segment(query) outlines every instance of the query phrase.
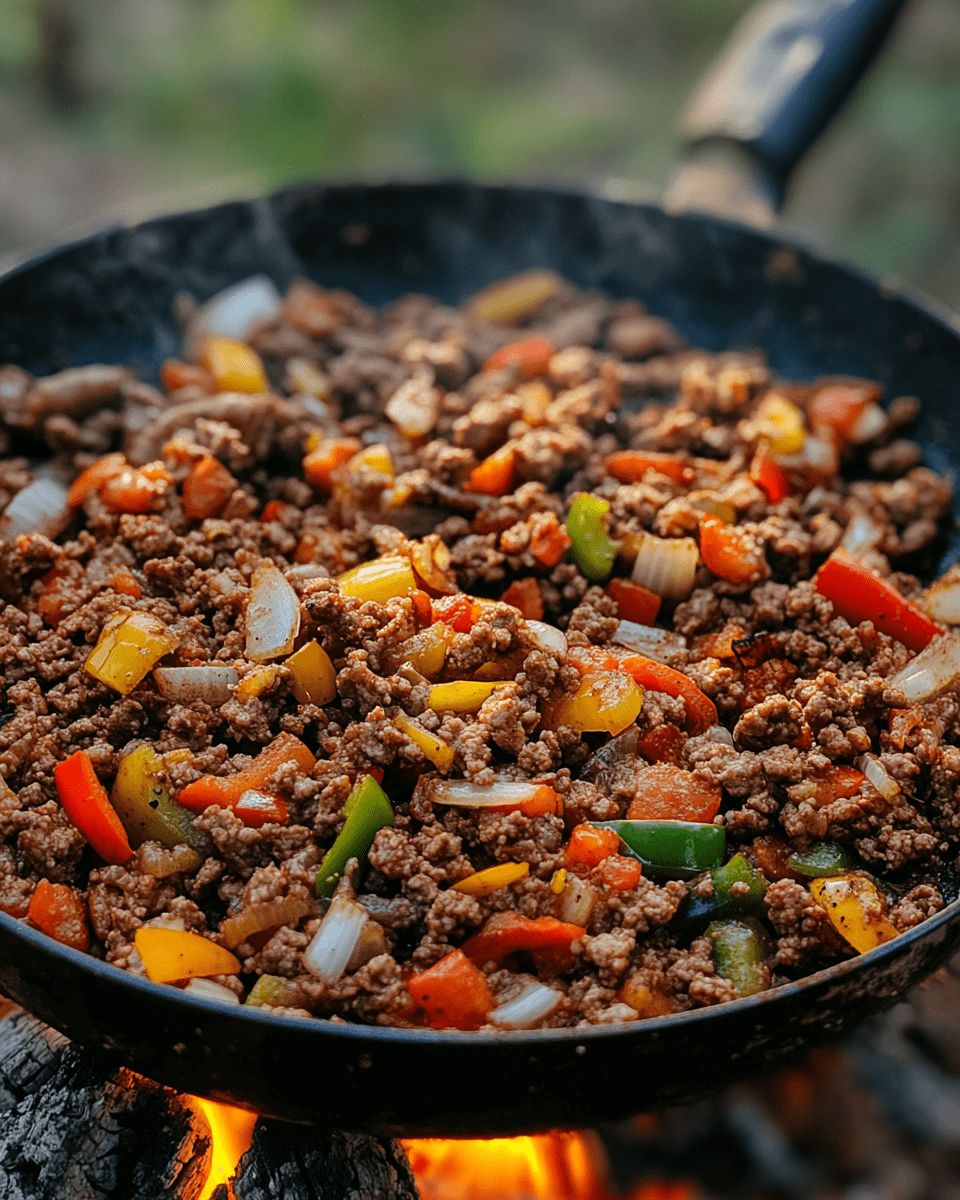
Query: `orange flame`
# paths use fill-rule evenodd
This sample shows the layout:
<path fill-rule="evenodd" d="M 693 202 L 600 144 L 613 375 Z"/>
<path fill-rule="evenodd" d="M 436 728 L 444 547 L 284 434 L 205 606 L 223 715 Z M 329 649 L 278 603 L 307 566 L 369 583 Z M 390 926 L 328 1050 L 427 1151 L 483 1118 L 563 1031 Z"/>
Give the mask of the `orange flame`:
<path fill-rule="evenodd" d="M 197 1200 L 208 1200 L 220 1184 L 226 1184 L 231 1200 L 234 1194 L 230 1183 L 240 1158 L 251 1144 L 256 1115 L 247 1111 L 195 1097 L 187 1097 L 208 1123 L 211 1133 L 211 1158 L 209 1174 Z"/>

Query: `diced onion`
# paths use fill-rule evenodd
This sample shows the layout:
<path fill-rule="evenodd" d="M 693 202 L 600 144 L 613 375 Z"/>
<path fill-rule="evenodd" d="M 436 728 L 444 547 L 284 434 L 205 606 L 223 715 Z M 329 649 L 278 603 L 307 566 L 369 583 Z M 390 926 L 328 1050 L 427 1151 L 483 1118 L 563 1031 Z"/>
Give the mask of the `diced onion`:
<path fill-rule="evenodd" d="M 555 627 L 543 622 L 528 619 L 525 623 L 536 641 L 539 648 L 551 654 L 562 655 L 567 652 L 567 640 L 563 632 Z"/>
<path fill-rule="evenodd" d="M 432 384 L 432 372 L 418 373 L 399 387 L 385 404 L 384 413 L 406 437 L 415 438 L 424 436 L 434 428 L 440 411 L 440 394 Z"/>
<path fill-rule="evenodd" d="M 431 802 L 455 806 L 473 808 L 497 807 L 520 803 L 532 799 L 543 785 L 521 781 L 501 780 L 489 785 L 474 784 L 468 780 L 433 780 L 428 795 Z"/>
<path fill-rule="evenodd" d="M 857 762 L 856 766 L 879 793 L 886 799 L 891 799 L 899 793 L 901 789 L 895 780 L 891 777 L 877 757 L 871 754 L 865 754 Z"/>
<path fill-rule="evenodd" d="M 354 971 L 381 954 L 388 953 L 389 948 L 383 928 L 379 923 L 371 919 L 362 928 L 352 954 L 345 970 Z"/>
<path fill-rule="evenodd" d="M 487 1018 L 490 1022 L 504 1028 L 532 1028 L 556 1010 L 564 999 L 563 994 L 540 983 L 531 983 L 514 998 L 491 1012 Z"/>
<path fill-rule="evenodd" d="M 687 639 L 679 634 L 653 626 L 647 626 L 626 620 L 621 620 L 612 638 L 612 642 L 637 650 L 654 659 L 665 662 L 678 653 L 687 649 Z"/>
<path fill-rule="evenodd" d="M 863 514 L 857 514 L 851 519 L 843 536 L 840 546 L 854 556 L 859 557 L 877 546 L 885 535 L 883 529 L 869 517 Z"/>
<path fill-rule="evenodd" d="M 932 698 L 960 683 L 960 638 L 952 635 L 941 635 L 936 637 L 900 672 L 888 680 L 890 686 L 902 692 L 909 703 L 923 702 Z"/>
<path fill-rule="evenodd" d="M 219 707 L 231 698 L 232 691 L 238 684 L 238 674 L 233 668 L 213 665 L 202 665 L 187 667 L 156 667 L 153 676 L 161 695 L 166 699 L 185 704 L 201 701 L 213 707 Z"/>
<path fill-rule="evenodd" d="M 666 599 L 681 600 L 688 597 L 693 587 L 699 554 L 697 543 L 693 538 L 665 539 L 644 532 L 641 539 L 632 574 L 632 581 Z"/>
<path fill-rule="evenodd" d="M 929 588 L 925 596 L 925 606 L 928 613 L 934 620 L 949 624 L 960 624 L 960 580 L 936 583 Z"/>
<path fill-rule="evenodd" d="M 11 542 L 21 534 L 39 533 L 51 538 L 55 537 L 65 528 L 70 518 L 70 511 L 67 504 L 67 490 L 55 481 L 45 478 L 38 478 L 15 494 L 0 519 L 0 538 Z"/>
<path fill-rule="evenodd" d="M 593 885 L 568 872 L 560 897 L 559 916 L 562 921 L 586 927 L 597 900 L 597 892 Z"/>
<path fill-rule="evenodd" d="M 734 740 L 730 731 L 721 725 L 714 725 L 706 730 L 704 736 L 709 737 L 712 741 L 732 747 L 734 747 Z"/>
<path fill-rule="evenodd" d="M 851 427 L 847 435 L 847 439 L 851 444 L 858 445 L 863 444 L 875 438 L 885 431 L 888 423 L 887 415 L 879 405 L 872 403 L 866 405 Z"/>
<path fill-rule="evenodd" d="M 294 589 L 275 565 L 265 561 L 255 570 L 245 610 L 246 626 L 246 656 L 257 663 L 291 653 L 300 625 L 300 604 Z"/>
<path fill-rule="evenodd" d="M 313 911 L 313 903 L 304 897 L 289 896 L 252 906 L 235 916 L 229 917 L 222 921 L 219 928 L 222 942 L 228 949 L 233 949 L 254 934 L 283 925 L 293 924 Z"/>
<path fill-rule="evenodd" d="M 159 879 L 166 878 L 179 872 L 196 870 L 202 864 L 203 856 L 198 851 L 186 845 L 179 845 L 172 848 L 165 847 L 153 842 L 148 842 L 139 848 L 138 857 L 140 869 L 146 874 Z"/>
<path fill-rule="evenodd" d="M 221 984 L 205 978 L 192 978 L 183 990 L 194 995 L 228 1004 L 239 1005 L 240 1001 L 235 992 Z"/>
<path fill-rule="evenodd" d="M 336 982 L 344 973 L 359 943 L 369 916 L 365 909 L 347 897 L 338 896 L 333 899 L 320 928 L 303 953 L 303 963 L 307 970 L 322 981 L 329 984 Z"/>
<path fill-rule="evenodd" d="M 243 341 L 257 324 L 275 318 L 279 313 L 282 301 L 277 288 L 267 276 L 261 274 L 250 277 L 219 292 L 199 308 L 191 319 L 189 333 L 191 347 L 207 336 L 218 336 Z"/>

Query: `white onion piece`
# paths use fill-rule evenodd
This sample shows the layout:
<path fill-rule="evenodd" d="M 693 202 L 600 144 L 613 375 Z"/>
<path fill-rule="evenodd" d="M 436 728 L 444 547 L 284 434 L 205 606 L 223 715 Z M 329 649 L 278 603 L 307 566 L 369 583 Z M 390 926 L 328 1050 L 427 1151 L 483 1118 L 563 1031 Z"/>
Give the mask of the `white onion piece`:
<path fill-rule="evenodd" d="M 883 433 L 887 427 L 888 421 L 887 415 L 878 404 L 872 403 L 865 406 L 849 430 L 847 437 L 848 442 L 855 445 L 863 444 L 873 439 Z"/>
<path fill-rule="evenodd" d="M 941 635 L 932 639 L 928 646 L 900 672 L 888 680 L 889 684 L 903 693 L 908 702 L 915 703 L 926 701 L 955 686 L 960 682 L 960 638 L 952 635 Z"/>
<path fill-rule="evenodd" d="M 240 585 L 225 572 L 219 572 L 208 579 L 208 587 L 212 590 L 224 596 L 229 596 L 234 594 L 240 589 Z"/>
<path fill-rule="evenodd" d="M 491 1012 L 487 1018 L 490 1022 L 504 1028 L 513 1028 L 517 1029 L 532 1028 L 556 1010 L 564 999 L 563 994 L 556 990 L 539 983 L 531 983 L 514 998 Z"/>
<path fill-rule="evenodd" d="M 245 610 L 246 638 L 246 656 L 254 662 L 262 662 L 288 654 L 292 651 L 300 625 L 300 603 L 295 591 L 277 567 L 273 563 L 265 562 L 260 564 L 254 573 Z"/>
<path fill-rule="evenodd" d="M 352 955 L 345 969 L 352 972 L 381 954 L 388 953 L 389 948 L 383 928 L 379 923 L 370 919 L 362 929 Z"/>
<path fill-rule="evenodd" d="M 884 530 L 865 514 L 857 514 L 850 521 L 839 545 L 855 557 L 859 557 L 876 547 L 884 536 Z"/>
<path fill-rule="evenodd" d="M 335 896 L 318 931 L 303 953 L 303 962 L 308 971 L 325 983 L 332 984 L 341 977 L 349 964 L 359 942 L 369 915 L 364 908 L 345 896 Z"/>
<path fill-rule="evenodd" d="M 279 314 L 282 299 L 273 281 L 263 274 L 253 276 L 221 291 L 201 306 L 191 319 L 188 337 L 192 348 L 206 336 L 218 336 L 243 341 L 257 324 L 274 318 Z"/>
<path fill-rule="evenodd" d="M 539 648 L 551 654 L 562 655 L 567 652 L 567 640 L 563 632 L 555 627 L 543 622 L 528 619 L 526 623 Z"/>
<path fill-rule="evenodd" d="M 721 725 L 714 725 L 707 729 L 704 735 L 713 741 L 730 747 L 734 747 L 734 740 L 731 732 Z"/>
<path fill-rule="evenodd" d="M 889 774 L 876 756 L 871 754 L 865 754 L 857 761 L 856 766 L 879 793 L 886 799 L 891 799 L 901 791 L 900 787 Z"/>
<path fill-rule="evenodd" d="M 631 580 L 666 599 L 681 600 L 689 596 L 693 586 L 699 554 L 697 543 L 692 538 L 664 539 L 644 532 L 633 570 Z"/>
<path fill-rule="evenodd" d="M 67 489 L 49 478 L 38 478 L 15 494 L 0 519 L 0 538 L 11 542 L 21 534 L 39 533 L 53 539 L 65 528 L 71 516 L 67 503 Z"/>
<path fill-rule="evenodd" d="M 384 413 L 406 437 L 416 438 L 423 436 L 434 428 L 440 411 L 440 394 L 432 384 L 432 372 L 420 372 L 400 386 L 385 404 Z"/>
<path fill-rule="evenodd" d="M 183 990 L 194 995 L 228 1004 L 239 1005 L 240 1001 L 238 996 L 230 989 L 211 980 L 203 978 L 192 978 Z"/>
<path fill-rule="evenodd" d="M 511 780 L 499 780 L 489 785 L 474 784 L 468 780 L 451 780 L 439 779 L 430 781 L 428 796 L 432 802 L 455 806 L 473 808 L 496 807 L 531 800 L 542 785 L 528 782 Z"/>
<path fill-rule="evenodd" d="M 933 619 L 948 624 L 960 624 L 960 580 L 955 580 L 948 582 L 942 581 L 931 586 L 926 593 L 924 602 L 927 611 Z"/>
<path fill-rule="evenodd" d="M 835 446 L 828 440 L 809 435 L 805 439 L 802 455 L 805 466 L 823 475 L 832 476 L 836 474 L 839 468 L 839 460 Z"/>
<path fill-rule="evenodd" d="M 219 707 L 231 698 L 232 692 L 239 682 L 237 673 L 233 668 L 213 665 L 202 665 L 187 667 L 157 667 L 152 674 L 161 695 L 166 699 L 185 704 L 201 701 L 213 707 Z"/>
<path fill-rule="evenodd" d="M 611 640 L 615 643 L 637 650 L 646 655 L 659 661 L 663 661 L 687 649 L 686 638 L 671 631 L 651 626 L 647 626 L 626 620 L 621 620 Z"/>
<path fill-rule="evenodd" d="M 582 926 L 586 926 L 597 900 L 597 892 L 593 885 L 568 872 L 560 898 L 560 917 L 562 921 Z"/>

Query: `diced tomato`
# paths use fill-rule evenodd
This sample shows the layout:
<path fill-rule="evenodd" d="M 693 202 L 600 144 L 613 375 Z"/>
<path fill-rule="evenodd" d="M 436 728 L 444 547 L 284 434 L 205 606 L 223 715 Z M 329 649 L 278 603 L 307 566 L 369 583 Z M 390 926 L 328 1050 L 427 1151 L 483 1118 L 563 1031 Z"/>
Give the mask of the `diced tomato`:
<path fill-rule="evenodd" d="M 608 456 L 605 462 L 606 471 L 620 482 L 626 484 L 640 482 L 648 470 L 652 470 L 673 480 L 678 483 L 690 482 L 694 477 L 694 471 L 671 455 L 653 451 L 626 450 L 616 452 Z"/>
<path fill-rule="evenodd" d="M 718 812 L 722 796 L 721 788 L 669 763 L 660 763 L 645 768 L 638 773 L 636 794 L 628 809 L 627 820 L 673 820 L 708 823 Z"/>
<path fill-rule="evenodd" d="M 466 633 L 473 627 L 480 615 L 480 607 L 466 593 L 458 593 L 453 595 L 440 597 L 431 602 L 432 616 L 433 621 L 442 621 L 457 633 Z"/>
<path fill-rule="evenodd" d="M 530 549 L 534 558 L 545 567 L 554 567 L 563 556 L 570 544 L 571 539 L 554 513 L 543 513 L 538 516 L 532 530 L 530 540 Z"/>
<path fill-rule="evenodd" d="M 499 497 L 507 494 L 512 488 L 515 470 L 516 453 L 513 444 L 508 443 L 482 461 L 477 467 L 472 470 L 466 485 L 466 491 Z"/>
<path fill-rule="evenodd" d="M 916 653 L 922 650 L 934 636 L 942 632 L 941 628 L 916 606 L 900 594 L 888 581 L 843 549 L 838 547 L 817 572 L 815 578 L 816 590 L 830 600 L 836 613 L 854 626 L 863 621 L 871 621 L 877 630 L 894 638 Z"/>
<path fill-rule="evenodd" d="M 182 491 L 184 514 L 191 519 L 203 519 L 219 516 L 238 485 L 233 475 L 213 456 L 207 455 L 200 459 L 184 481 Z"/>
<path fill-rule="evenodd" d="M 447 955 L 431 967 L 407 980 L 407 989 L 413 1000 L 427 1015 L 433 1028 L 454 1028 L 464 1030 L 475 1030 L 485 1023 L 487 1014 L 496 1006 L 485 975 L 459 948 Z"/>
<path fill-rule="evenodd" d="M 666 724 L 650 730 L 639 738 L 637 745 L 637 752 L 650 762 L 666 762 L 679 765 L 687 738 L 686 734 L 674 725 Z"/>
<path fill-rule="evenodd" d="M 791 494 L 791 486 L 787 471 L 771 457 L 765 449 L 759 449 L 750 463 L 748 478 L 765 493 L 770 503 L 777 503 Z"/>
<path fill-rule="evenodd" d="M 644 625 L 652 625 L 656 619 L 661 605 L 661 596 L 629 580 L 617 577 L 611 579 L 605 590 L 617 604 L 619 618 Z"/>
<path fill-rule="evenodd" d="M 630 654 L 622 659 L 620 669 L 631 674 L 639 685 L 652 690 L 659 691 L 684 700 L 686 712 L 686 728 L 691 735 L 699 735 L 718 722 L 716 706 L 686 675 L 665 665 L 643 656 Z"/>
<path fill-rule="evenodd" d="M 740 531 L 714 516 L 704 515 L 699 522 L 700 553 L 706 566 L 713 574 L 734 584 L 750 584 L 758 581 L 764 575 L 764 560 L 762 552 Z"/>
<path fill-rule="evenodd" d="M 604 861 L 600 875 L 600 881 L 603 885 L 611 890 L 618 891 L 628 890 L 636 887 L 640 880 L 642 873 L 641 864 L 635 859 L 617 854 L 613 854 Z"/>
<path fill-rule="evenodd" d="M 583 936 L 586 928 L 549 917 L 531 919 L 514 912 L 502 912 L 490 917 L 480 932 L 468 939 L 461 948 L 466 956 L 478 964 L 490 961 L 500 961 L 511 954 L 522 951 L 538 952 L 555 950 L 568 951 L 572 942 Z"/>
<path fill-rule="evenodd" d="M 509 366 L 515 366 L 523 379 L 530 379 L 546 374 L 554 351 L 553 345 L 544 337 L 532 337 L 513 342 L 503 346 L 493 353 L 483 365 L 482 371 L 486 373 Z"/>
<path fill-rule="evenodd" d="M 596 827 L 588 823 L 577 825 L 573 830 L 565 854 L 565 864 L 569 867 L 584 866 L 590 868 L 596 867 L 612 854 L 616 853 L 620 845 L 620 835 L 613 829 Z"/>
<path fill-rule="evenodd" d="M 88 951 L 90 941 L 85 908 L 82 901 L 72 888 L 67 885 L 52 883 L 43 877 L 36 886 L 27 911 L 27 918 L 42 932 L 60 943 L 81 951 Z"/>
<path fill-rule="evenodd" d="M 525 619 L 541 621 L 544 614 L 543 600 L 537 580 L 531 577 L 513 581 L 501 598 L 503 602 L 519 609 Z"/>
<path fill-rule="evenodd" d="M 840 798 L 851 798 L 859 792 L 865 778 L 861 772 L 847 765 L 833 765 L 816 771 L 811 778 L 816 787 L 816 796 L 819 804 L 828 804 Z"/>

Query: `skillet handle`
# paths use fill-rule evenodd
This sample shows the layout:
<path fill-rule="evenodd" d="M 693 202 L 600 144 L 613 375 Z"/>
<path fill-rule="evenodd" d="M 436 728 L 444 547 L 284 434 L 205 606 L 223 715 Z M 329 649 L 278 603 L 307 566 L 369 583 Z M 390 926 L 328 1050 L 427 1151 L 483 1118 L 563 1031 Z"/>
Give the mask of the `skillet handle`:
<path fill-rule="evenodd" d="M 665 206 L 675 211 L 696 208 L 716 211 L 767 226 L 782 205 L 788 176 L 844 103 L 876 55 L 906 0 L 771 0 L 748 13 L 690 101 L 679 125 L 688 156 L 666 193 Z"/>

